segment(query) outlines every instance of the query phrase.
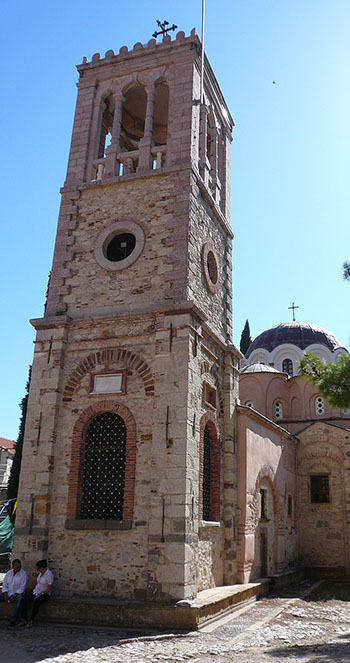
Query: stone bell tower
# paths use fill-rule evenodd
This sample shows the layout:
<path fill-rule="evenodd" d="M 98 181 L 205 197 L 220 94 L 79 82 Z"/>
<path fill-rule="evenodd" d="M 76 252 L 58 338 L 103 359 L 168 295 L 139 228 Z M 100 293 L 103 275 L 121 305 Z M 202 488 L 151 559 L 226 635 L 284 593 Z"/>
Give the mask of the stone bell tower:
<path fill-rule="evenodd" d="M 200 103 L 201 44 L 193 30 L 189 38 L 181 31 L 173 41 L 168 35 L 160 42 L 137 43 L 132 50 L 122 47 L 116 56 L 111 50 L 79 65 L 78 95 L 66 179 L 63 188 L 53 265 L 45 316 L 31 321 L 37 331 L 27 419 L 14 551 L 28 563 L 47 555 L 56 576 L 57 591 L 63 595 L 100 596 L 159 601 L 193 598 L 199 590 L 235 581 L 235 474 L 234 413 L 237 351 L 232 344 L 232 315 L 230 201 L 230 145 L 233 122 L 209 62 L 204 63 L 204 103 Z"/>

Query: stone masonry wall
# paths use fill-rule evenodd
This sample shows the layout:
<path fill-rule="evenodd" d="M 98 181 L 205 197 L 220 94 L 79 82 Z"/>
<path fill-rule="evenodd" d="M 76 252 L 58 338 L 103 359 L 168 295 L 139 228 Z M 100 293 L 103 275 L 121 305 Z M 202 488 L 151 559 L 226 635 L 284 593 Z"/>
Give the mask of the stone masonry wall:
<path fill-rule="evenodd" d="M 210 311 L 209 326 L 226 342 L 231 336 L 232 318 L 231 249 L 230 234 L 228 229 L 222 226 L 209 206 L 198 186 L 194 177 L 192 176 L 189 225 L 189 271 L 188 298 L 195 300 L 203 311 Z M 216 293 L 212 294 L 206 286 L 203 265 L 202 255 L 203 243 L 209 238 L 213 243 L 218 259 L 218 272 L 219 286 Z M 227 300 L 229 300 L 229 308 L 227 308 Z"/>
<path fill-rule="evenodd" d="M 138 179 L 136 187 L 134 181 L 90 188 L 82 191 L 74 230 L 71 235 L 69 273 L 65 280 L 66 293 L 63 298 L 68 313 L 72 316 L 93 314 L 98 315 L 107 311 L 134 310 L 138 305 L 143 307 L 168 305 L 175 300 L 180 301 L 186 297 L 185 284 L 186 272 L 184 268 L 187 243 L 185 208 L 177 209 L 179 191 L 188 190 L 187 176 L 165 175 Z M 126 269 L 119 271 L 109 271 L 99 265 L 94 256 L 94 249 L 99 246 L 101 233 L 118 221 L 132 221 L 140 225 L 145 235 L 145 246 L 139 258 Z"/>
<path fill-rule="evenodd" d="M 345 507 L 346 503 L 346 487 L 349 470 L 345 450 L 346 438 L 350 437 L 348 432 L 326 423 L 318 423 L 311 426 L 299 434 L 300 444 L 298 451 L 298 512 L 299 534 L 299 551 L 301 563 L 306 566 L 340 567 L 348 568 L 348 559 L 347 528 Z M 329 483 L 330 501 L 326 503 L 311 503 L 310 475 L 329 475 Z"/>
<path fill-rule="evenodd" d="M 188 457 L 193 460 L 189 466 L 189 496 L 193 495 L 194 501 L 194 531 L 198 540 L 193 561 L 193 570 L 197 577 L 198 591 L 223 584 L 223 576 L 224 552 L 222 515 L 223 511 L 223 481 L 224 401 L 224 354 L 217 344 L 208 338 L 205 334 L 201 334 L 201 340 L 198 344 L 197 356 L 193 356 L 193 346 L 190 354 L 189 369 L 188 410 Z M 201 489 L 200 483 L 202 478 L 199 474 L 199 453 L 201 430 L 200 419 L 208 414 L 217 423 L 219 432 L 220 460 L 220 505 L 219 510 L 220 516 L 216 526 L 211 526 L 203 522 L 203 517 L 199 510 L 200 502 L 199 496 Z M 205 382 L 216 389 L 217 404 L 215 410 L 210 408 L 203 400 Z"/>
<path fill-rule="evenodd" d="M 192 501 L 185 489 L 188 485 L 187 466 L 194 467 L 196 460 L 187 455 L 193 451 L 186 447 L 187 417 L 187 372 L 182 369 L 187 363 L 189 345 L 188 316 L 146 316 L 119 318 L 117 331 L 114 319 L 97 322 L 77 321 L 69 325 L 61 392 L 63 396 L 59 407 L 50 473 L 51 481 L 46 490 L 47 498 L 41 497 L 39 480 L 42 463 L 46 458 L 47 444 L 42 440 L 34 450 L 29 435 L 37 416 L 34 408 L 29 414 L 24 460 L 27 470 L 21 481 L 16 550 L 30 565 L 37 558 L 44 527 L 46 534 L 45 552 L 55 573 L 57 593 L 63 594 L 161 599 L 193 597 L 197 591 L 197 580 L 193 562 L 195 537 L 191 517 Z M 81 414 L 100 401 L 121 403 L 129 409 L 136 422 L 137 440 L 134 511 L 131 529 L 124 530 L 82 529 L 66 526 L 67 519 L 72 519 L 72 513 L 68 512 L 73 429 Z M 127 367 L 127 393 L 117 395 L 91 394 L 91 373 L 115 370 Z M 154 395 L 146 391 L 148 382 L 143 380 L 133 364 L 128 365 L 128 351 L 149 366 L 154 380 Z M 73 383 L 72 377 L 84 362 L 92 367 Z M 37 381 L 44 375 L 46 366 L 37 361 Z M 31 493 L 35 498 L 34 521 L 30 523 Z M 126 359 L 115 360 L 118 347 L 126 351 Z M 108 349 L 114 351 L 113 360 L 103 359 Z M 174 334 L 171 352 L 169 346 L 170 323 Z M 41 398 L 45 399 L 46 389 L 42 380 Z M 92 359 L 94 355 L 99 358 L 94 366 Z M 66 389 L 74 383 L 73 392 Z M 47 363 L 47 351 L 42 358 Z"/>

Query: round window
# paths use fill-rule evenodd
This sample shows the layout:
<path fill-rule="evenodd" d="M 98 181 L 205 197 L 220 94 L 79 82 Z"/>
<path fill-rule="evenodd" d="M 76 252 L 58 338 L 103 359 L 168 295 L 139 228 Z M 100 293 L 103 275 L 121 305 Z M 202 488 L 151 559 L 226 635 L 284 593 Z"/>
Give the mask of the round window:
<path fill-rule="evenodd" d="M 94 254 L 95 258 L 101 267 L 109 271 L 113 271 L 125 269 L 135 262 L 142 252 L 145 244 L 145 235 L 142 227 L 138 223 L 131 221 L 117 221 L 101 232 L 97 239 Z"/>
<path fill-rule="evenodd" d="M 130 256 L 134 249 L 136 244 L 136 239 L 134 234 L 130 233 L 118 233 L 108 243 L 106 248 L 105 255 L 107 259 L 113 262 L 119 262 L 125 259 Z"/>
<path fill-rule="evenodd" d="M 216 259 L 213 252 L 209 250 L 207 258 L 207 265 L 209 276 L 211 280 L 214 285 L 217 283 L 218 275 L 217 264 Z"/>
<path fill-rule="evenodd" d="M 211 294 L 215 294 L 218 290 L 220 285 L 219 280 L 219 263 L 216 251 L 212 240 L 209 238 L 204 241 L 202 249 L 202 267 L 204 275 L 205 282 L 208 289 Z"/>

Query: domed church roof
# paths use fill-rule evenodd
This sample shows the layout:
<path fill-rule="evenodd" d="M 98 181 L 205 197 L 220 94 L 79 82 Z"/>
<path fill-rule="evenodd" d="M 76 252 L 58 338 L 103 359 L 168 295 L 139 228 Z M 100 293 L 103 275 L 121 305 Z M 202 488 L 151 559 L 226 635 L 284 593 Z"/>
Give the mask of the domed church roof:
<path fill-rule="evenodd" d="M 264 349 L 270 352 L 280 345 L 287 344 L 291 344 L 296 346 L 303 350 L 313 344 L 318 344 L 326 346 L 330 351 L 334 351 L 337 347 L 343 347 L 335 335 L 323 328 L 307 322 L 295 321 L 289 321 L 277 325 L 263 332 L 253 340 L 245 356 L 248 358 L 251 353 L 257 349 Z"/>
<path fill-rule="evenodd" d="M 259 363 L 260 364 L 254 363 L 256 364 L 249 365 L 241 369 L 241 373 L 264 373 L 262 372 L 269 373 L 279 373 L 279 371 L 273 367 L 268 365 Z"/>

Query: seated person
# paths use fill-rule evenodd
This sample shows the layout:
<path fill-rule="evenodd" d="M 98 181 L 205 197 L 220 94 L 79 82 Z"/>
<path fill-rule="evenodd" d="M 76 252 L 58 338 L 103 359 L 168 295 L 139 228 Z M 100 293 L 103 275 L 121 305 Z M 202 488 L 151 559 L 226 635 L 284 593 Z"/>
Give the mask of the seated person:
<path fill-rule="evenodd" d="M 54 578 L 52 572 L 48 569 L 46 560 L 40 560 L 35 564 L 38 571 L 37 581 L 33 590 L 29 593 L 24 595 L 21 602 L 21 611 L 22 625 L 32 626 L 40 608 L 41 604 L 50 599 L 53 582 Z M 27 608 L 29 602 L 33 602 L 31 617 L 30 621 L 27 623 Z"/>
<path fill-rule="evenodd" d="M 17 621 L 20 610 L 20 606 L 21 600 L 24 594 L 27 583 L 27 574 L 21 567 L 21 562 L 18 558 L 12 561 L 12 569 L 7 572 L 4 578 L 2 592 L 0 595 L 0 601 L 5 601 L 9 603 L 14 603 L 14 608 L 9 626 L 16 626 Z"/>

